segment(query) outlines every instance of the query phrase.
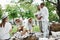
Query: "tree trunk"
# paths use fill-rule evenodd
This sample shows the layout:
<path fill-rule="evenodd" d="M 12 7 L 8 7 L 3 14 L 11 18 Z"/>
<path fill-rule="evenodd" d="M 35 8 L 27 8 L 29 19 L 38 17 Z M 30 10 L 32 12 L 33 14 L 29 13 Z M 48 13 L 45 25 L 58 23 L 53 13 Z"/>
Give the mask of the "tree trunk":
<path fill-rule="evenodd" d="M 59 24 L 60 22 L 60 16 L 59 18 Z"/>
<path fill-rule="evenodd" d="M 47 1 L 49 2 L 55 5 L 56 5 L 57 11 L 57 13 L 59 17 L 59 23 L 60 21 L 60 0 L 57 0 L 57 4 L 52 2 L 48 0 Z"/>
<path fill-rule="evenodd" d="M 60 0 L 57 0 L 57 13 L 59 17 L 59 23 L 60 21 Z"/>
<path fill-rule="evenodd" d="M 51 1 L 47 0 L 49 2 L 55 5 L 57 5 L 57 4 Z"/>

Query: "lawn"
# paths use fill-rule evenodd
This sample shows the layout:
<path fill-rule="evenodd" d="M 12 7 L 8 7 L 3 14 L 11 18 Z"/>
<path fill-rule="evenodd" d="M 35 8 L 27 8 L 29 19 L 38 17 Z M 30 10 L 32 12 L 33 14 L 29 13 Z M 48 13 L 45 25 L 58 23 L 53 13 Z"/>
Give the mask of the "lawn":
<path fill-rule="evenodd" d="M 13 25 L 13 28 L 11 33 L 10 33 L 12 36 L 12 32 L 13 34 L 17 32 L 17 26 L 15 25 Z M 32 32 L 39 32 L 40 31 L 38 26 L 34 26 L 32 30 L 34 31 Z"/>
<path fill-rule="evenodd" d="M 40 31 L 39 26 L 34 26 L 33 28 L 33 32 L 39 32 Z"/>

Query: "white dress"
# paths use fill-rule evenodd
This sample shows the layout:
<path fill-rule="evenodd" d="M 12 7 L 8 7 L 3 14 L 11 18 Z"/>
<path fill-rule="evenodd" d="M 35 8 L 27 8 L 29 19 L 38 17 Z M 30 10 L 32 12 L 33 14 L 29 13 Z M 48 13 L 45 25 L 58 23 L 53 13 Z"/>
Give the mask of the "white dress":
<path fill-rule="evenodd" d="M 5 39 L 9 39 L 10 38 L 10 34 L 9 33 L 10 29 L 12 29 L 12 27 L 10 23 L 8 22 L 6 22 L 5 27 L 0 27 L 0 40 Z"/>

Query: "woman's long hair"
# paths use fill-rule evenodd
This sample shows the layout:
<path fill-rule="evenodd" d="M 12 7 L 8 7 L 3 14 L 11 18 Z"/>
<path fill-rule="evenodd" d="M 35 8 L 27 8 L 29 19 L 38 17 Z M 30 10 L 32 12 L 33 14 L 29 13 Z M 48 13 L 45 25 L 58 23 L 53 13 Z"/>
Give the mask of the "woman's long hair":
<path fill-rule="evenodd" d="M 6 18 L 2 19 L 2 24 L 1 22 L 0 27 L 5 27 L 6 20 L 7 16 Z"/>

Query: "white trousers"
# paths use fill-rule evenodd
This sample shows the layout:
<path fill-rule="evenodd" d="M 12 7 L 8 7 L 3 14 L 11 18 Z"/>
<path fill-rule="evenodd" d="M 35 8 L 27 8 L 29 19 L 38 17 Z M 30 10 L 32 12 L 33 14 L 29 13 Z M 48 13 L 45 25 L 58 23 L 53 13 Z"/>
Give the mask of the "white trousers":
<path fill-rule="evenodd" d="M 39 24 L 40 30 L 44 31 L 43 32 L 43 37 L 45 37 L 49 36 L 49 28 L 48 30 L 49 22 L 47 21 L 39 21 Z"/>
<path fill-rule="evenodd" d="M 49 28 L 48 30 L 49 22 L 47 21 L 42 21 L 42 25 L 43 37 L 45 37 L 49 36 Z"/>

